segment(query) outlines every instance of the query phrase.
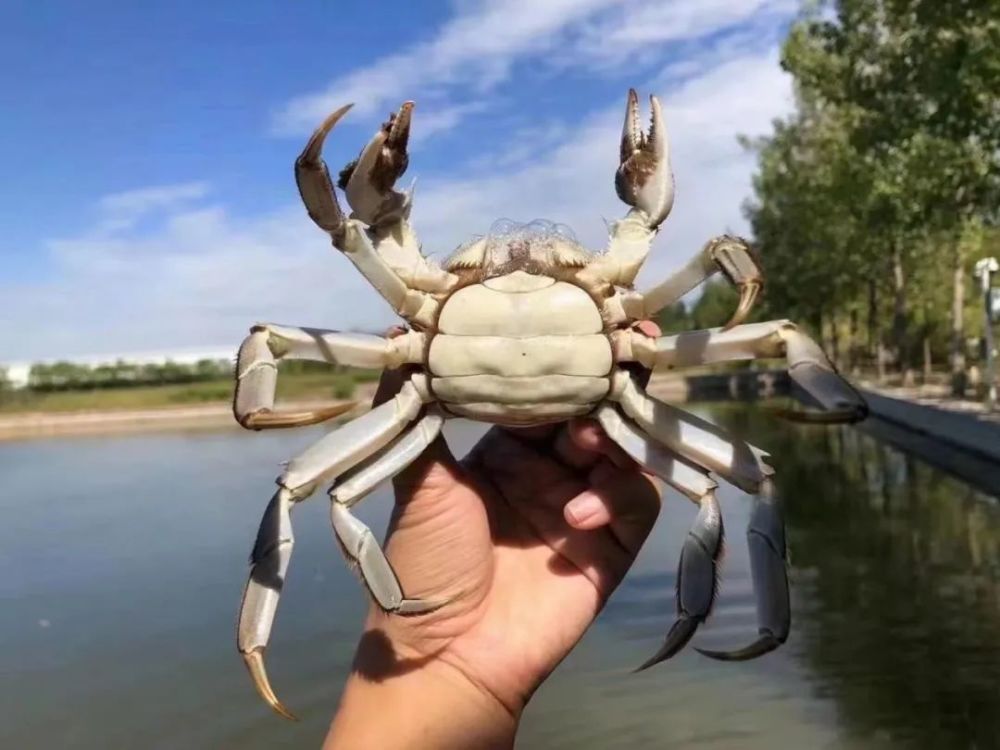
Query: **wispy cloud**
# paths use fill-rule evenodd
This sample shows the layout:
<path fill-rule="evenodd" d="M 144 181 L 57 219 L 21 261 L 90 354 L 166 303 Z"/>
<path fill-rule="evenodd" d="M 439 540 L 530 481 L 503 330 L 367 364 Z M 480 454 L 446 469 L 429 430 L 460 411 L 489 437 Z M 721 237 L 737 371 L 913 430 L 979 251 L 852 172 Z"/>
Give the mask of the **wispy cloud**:
<path fill-rule="evenodd" d="M 18 360 L 135 351 L 156 351 L 198 346 L 237 345 L 255 320 L 273 320 L 320 326 L 332 323 L 351 328 L 383 327 L 392 319 L 389 311 L 381 309 L 372 291 L 360 282 L 351 264 L 336 251 L 308 219 L 300 206 L 287 206 L 254 218 L 234 217 L 224 208 L 201 201 L 194 205 L 165 202 L 140 224 L 113 227 L 102 217 L 83 235 L 49 241 L 48 248 L 56 270 L 50 279 L 38 283 L 0 284 L 0 296 L 6 301 L 0 315 L 0 341 L 4 341 L 2 360 Z M 24 319 L 31 319 L 31 328 L 25 331 Z"/>
<path fill-rule="evenodd" d="M 527 53 L 550 47 L 561 30 L 600 9 L 614 4 L 621 0 L 488 0 L 484 2 L 461 4 L 456 15 L 430 40 L 378 60 L 369 67 L 356 70 L 332 82 L 322 90 L 298 96 L 284 106 L 276 116 L 275 125 L 278 130 L 299 131 L 320 120 L 338 103 L 354 102 L 359 114 L 373 114 L 417 92 L 444 86 L 471 85 L 481 90 L 506 77 L 512 61 Z"/>
<path fill-rule="evenodd" d="M 251 323 L 262 320 L 345 329 L 380 330 L 394 319 L 379 297 L 309 221 L 300 205 L 288 205 L 254 217 L 235 217 L 226 207 L 214 203 L 204 182 L 139 190 L 100 199 L 93 229 L 48 243 L 57 270 L 52 280 L 31 285 L 1 285 L 0 340 L 5 342 L 4 358 L 14 359 L 238 343 Z M 613 182 L 624 95 L 580 122 L 549 123 L 518 133 L 513 146 L 504 143 L 450 176 L 422 179 L 412 217 L 426 250 L 441 257 L 503 216 L 525 221 L 541 217 L 571 225 L 585 244 L 600 249 L 607 241 L 604 220 L 618 218 L 625 209 L 614 194 Z M 670 72 L 663 68 L 650 83 L 662 92 L 678 188 L 677 199 L 639 282 L 651 283 L 685 260 L 712 234 L 745 228 L 739 205 L 749 193 L 753 159 L 736 144 L 737 133 L 760 134 L 791 106 L 790 83 L 777 64 L 776 49 L 760 52 L 742 50 L 682 84 L 663 89 Z M 110 217 L 140 217 L 113 226 Z M 24 335 L 24 319 L 32 320 L 31 335 Z"/>
<path fill-rule="evenodd" d="M 492 89 L 507 80 L 515 63 L 533 59 L 552 67 L 571 66 L 578 70 L 599 70 L 613 64 L 647 62 L 662 54 L 664 43 L 702 38 L 758 15 L 791 14 L 796 0 L 545 0 L 486 0 L 459 3 L 457 13 L 429 40 L 383 58 L 332 81 L 322 89 L 297 96 L 276 111 L 272 124 L 276 131 L 297 133 L 310 129 L 335 107 L 347 102 L 356 102 L 356 115 L 379 115 L 404 99 L 419 97 L 422 103 L 481 101 Z M 447 124 L 454 126 L 463 114 L 455 110 Z"/>
<path fill-rule="evenodd" d="M 573 59 L 586 59 L 594 68 L 603 64 L 620 64 L 633 61 L 636 55 L 653 52 L 666 43 L 700 39 L 741 24 L 752 18 L 773 23 L 776 17 L 791 16 L 799 7 L 799 0 L 708 0 L 664 2 L 647 0 L 620 5 L 593 23 L 584 24 L 572 51 Z"/>
<path fill-rule="evenodd" d="M 650 283 L 688 258 L 709 236 L 729 230 L 746 231 L 739 205 L 749 193 L 754 157 L 742 151 L 735 138 L 740 134 L 766 133 L 773 118 L 787 114 L 792 104 L 790 83 L 777 64 L 776 49 L 758 53 L 746 53 L 727 60 L 662 96 L 671 144 L 678 197 L 640 279 Z M 418 193 L 413 216 L 426 247 L 448 252 L 470 234 L 484 233 L 493 221 L 502 216 L 524 221 L 540 217 L 571 225 L 583 243 L 600 249 L 606 241 L 606 221 L 620 217 L 625 209 L 614 193 L 613 183 L 625 96 L 584 121 L 562 132 L 544 148 L 537 148 L 535 160 L 515 162 L 509 169 L 498 169 L 494 161 L 467 178 L 426 180 Z M 542 130 L 537 137 L 548 139 L 551 134 Z"/>
<path fill-rule="evenodd" d="M 130 227 L 152 212 L 167 210 L 203 198 L 209 191 L 208 182 L 186 182 L 177 184 L 152 186 L 106 195 L 98 201 L 98 209 L 101 215 L 99 231 L 112 232 L 119 231 Z"/>
<path fill-rule="evenodd" d="M 419 116 L 419 126 L 413 129 L 410 140 L 411 145 L 418 145 L 440 132 L 449 130 L 456 126 L 467 116 L 483 111 L 487 108 L 487 104 L 481 101 L 449 106 L 437 104 L 433 104 L 426 108 L 422 107 Z"/>

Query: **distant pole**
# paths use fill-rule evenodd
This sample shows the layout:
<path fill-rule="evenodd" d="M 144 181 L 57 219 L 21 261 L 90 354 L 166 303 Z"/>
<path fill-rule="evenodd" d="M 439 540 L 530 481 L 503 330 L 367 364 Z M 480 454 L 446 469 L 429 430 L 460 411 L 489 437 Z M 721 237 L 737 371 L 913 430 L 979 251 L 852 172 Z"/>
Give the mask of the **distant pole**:
<path fill-rule="evenodd" d="M 989 410 L 994 408 L 997 395 L 996 390 L 994 364 L 994 346 L 992 330 L 993 314 L 992 275 L 1000 270 L 1000 265 L 996 258 L 988 257 L 977 262 L 975 266 L 975 274 L 980 278 L 984 301 L 984 337 L 986 364 L 986 403 Z"/>

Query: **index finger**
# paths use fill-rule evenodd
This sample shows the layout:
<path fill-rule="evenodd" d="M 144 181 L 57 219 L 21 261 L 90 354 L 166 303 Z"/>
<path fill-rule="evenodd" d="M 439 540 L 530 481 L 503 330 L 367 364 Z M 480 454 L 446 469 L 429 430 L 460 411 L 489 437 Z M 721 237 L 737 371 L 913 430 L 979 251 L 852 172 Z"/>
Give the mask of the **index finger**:
<path fill-rule="evenodd" d="M 622 469 L 636 467 L 635 462 L 608 436 L 600 425 L 593 419 L 575 419 L 566 423 L 558 433 L 553 444 L 553 450 L 560 461 L 573 468 L 584 471 L 591 469 L 602 459 L 607 459 L 615 466 Z"/>

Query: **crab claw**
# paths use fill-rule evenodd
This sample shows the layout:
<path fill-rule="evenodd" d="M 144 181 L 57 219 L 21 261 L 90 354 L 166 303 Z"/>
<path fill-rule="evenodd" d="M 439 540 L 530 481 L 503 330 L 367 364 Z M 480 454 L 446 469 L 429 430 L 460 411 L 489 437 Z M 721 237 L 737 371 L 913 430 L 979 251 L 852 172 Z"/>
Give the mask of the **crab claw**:
<path fill-rule="evenodd" d="M 641 125 L 638 108 L 638 95 L 634 89 L 629 89 L 621 143 L 620 164 L 615 177 L 616 192 L 621 200 L 644 213 L 649 228 L 656 229 L 670 213 L 674 198 L 674 184 L 670 162 L 668 142 L 659 100 L 654 96 L 650 96 L 651 120 L 649 132 L 645 132 Z"/>
<path fill-rule="evenodd" d="M 718 566 L 723 547 L 723 526 L 721 512 L 714 492 L 710 492 L 700 499 L 700 510 L 689 532 L 682 549 L 677 578 L 677 617 L 659 650 L 635 671 L 641 671 L 672 657 L 685 646 L 711 612 L 718 586 Z"/>
<path fill-rule="evenodd" d="M 791 621 L 789 592 L 786 565 L 786 554 L 784 524 L 777 501 L 773 497 L 769 481 L 762 487 L 762 495 L 757 498 L 747 531 L 752 582 L 757 602 L 758 638 L 748 646 L 730 651 L 718 651 L 696 648 L 703 655 L 720 661 L 742 661 L 756 658 L 774 650 L 784 643 L 789 634 Z"/>
<path fill-rule="evenodd" d="M 337 243 L 343 228 L 344 216 L 337 200 L 327 166 L 321 157 L 322 147 L 327 135 L 353 105 L 349 103 L 329 115 L 313 134 L 295 163 L 295 176 L 300 195 L 312 220 L 321 228 L 329 233 Z"/>
<path fill-rule="evenodd" d="M 403 102 L 397 113 L 393 113 L 363 150 L 357 159 L 346 166 L 339 175 L 338 186 L 344 190 L 354 216 L 369 225 L 374 225 L 406 215 L 409 211 L 410 202 L 408 194 L 393 190 L 394 184 L 407 169 L 409 157 L 407 151 L 414 101 Z"/>

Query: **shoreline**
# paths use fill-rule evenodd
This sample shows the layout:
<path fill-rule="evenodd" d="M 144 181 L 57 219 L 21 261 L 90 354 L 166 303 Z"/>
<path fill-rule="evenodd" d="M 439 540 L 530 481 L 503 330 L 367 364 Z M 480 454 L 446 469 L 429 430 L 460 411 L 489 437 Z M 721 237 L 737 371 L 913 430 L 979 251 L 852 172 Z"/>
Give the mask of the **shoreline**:
<path fill-rule="evenodd" d="M 45 438 L 112 435 L 132 433 L 200 429 L 224 429 L 241 430 L 233 415 L 231 403 L 227 401 L 188 406 L 173 406 L 135 410 L 114 410 L 74 412 L 26 412 L 0 416 L 0 443 Z M 360 405 L 371 400 L 375 386 L 358 386 L 356 397 L 339 401 L 326 400 L 292 401 L 282 403 L 279 408 L 292 407 L 299 409 L 326 407 L 333 404 L 354 402 Z"/>
<path fill-rule="evenodd" d="M 234 418 L 230 401 L 136 409 L 60 412 L 23 412 L 0 415 L 0 443 L 36 439 L 184 430 L 242 430 Z M 873 416 L 918 432 L 932 434 L 938 441 L 953 442 L 965 452 L 984 453 L 993 461 L 1000 461 L 1000 449 L 996 448 L 996 437 L 1000 432 L 1000 412 L 987 413 L 981 404 L 938 397 L 903 389 L 881 388 L 863 381 L 857 384 L 869 399 Z M 739 373 L 693 375 L 685 377 L 672 372 L 653 377 L 648 387 L 651 394 L 670 403 L 686 403 L 694 401 L 733 400 L 754 401 L 788 393 L 787 375 L 777 371 L 748 371 Z M 337 401 L 313 399 L 283 401 L 278 408 L 308 409 L 353 402 L 358 406 L 349 415 L 367 408 L 375 392 L 377 383 L 358 384 L 353 398 Z"/>

